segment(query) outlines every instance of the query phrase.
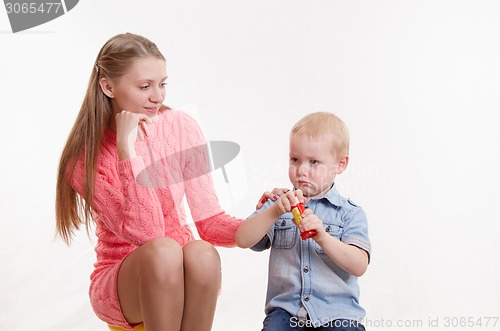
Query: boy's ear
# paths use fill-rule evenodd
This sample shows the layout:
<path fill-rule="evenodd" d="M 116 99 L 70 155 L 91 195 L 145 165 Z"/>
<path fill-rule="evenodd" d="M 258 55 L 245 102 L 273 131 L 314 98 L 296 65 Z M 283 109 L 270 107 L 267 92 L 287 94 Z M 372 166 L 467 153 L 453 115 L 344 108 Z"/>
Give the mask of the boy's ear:
<path fill-rule="evenodd" d="M 346 155 L 342 157 L 341 157 L 338 162 L 337 167 L 337 174 L 341 174 L 342 173 L 346 170 L 349 160 L 349 156 L 347 155 Z"/>
<path fill-rule="evenodd" d="M 103 77 L 102 77 L 99 82 L 100 87 L 104 94 L 110 98 L 114 98 L 113 90 L 113 86 L 112 84 L 107 78 Z"/>

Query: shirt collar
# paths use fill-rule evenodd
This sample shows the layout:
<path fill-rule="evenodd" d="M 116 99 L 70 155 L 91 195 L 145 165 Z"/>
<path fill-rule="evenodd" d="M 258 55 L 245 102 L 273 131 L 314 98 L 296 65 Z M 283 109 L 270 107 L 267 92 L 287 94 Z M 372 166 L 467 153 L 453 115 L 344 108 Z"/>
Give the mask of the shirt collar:
<path fill-rule="evenodd" d="M 336 189 L 335 184 L 334 184 L 324 196 L 316 198 L 310 199 L 313 200 L 318 200 L 325 199 L 333 205 L 338 206 L 338 207 L 342 206 L 342 197 L 338 192 Z"/>

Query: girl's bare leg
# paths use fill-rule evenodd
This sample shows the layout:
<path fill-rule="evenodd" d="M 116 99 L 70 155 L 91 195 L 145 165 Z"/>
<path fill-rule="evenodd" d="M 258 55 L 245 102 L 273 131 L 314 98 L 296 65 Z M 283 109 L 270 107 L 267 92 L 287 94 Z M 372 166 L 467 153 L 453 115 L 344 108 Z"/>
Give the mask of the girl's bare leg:
<path fill-rule="evenodd" d="M 207 331 L 211 330 L 218 296 L 221 284 L 221 266 L 219 254 L 215 248 L 209 243 L 202 241 L 194 241 L 183 247 L 184 257 L 184 288 L 185 290 L 184 311 L 181 331 Z"/>
<path fill-rule="evenodd" d="M 118 276 L 118 294 L 123 314 L 129 323 L 133 324 L 143 322 L 148 331 L 180 330 L 183 313 L 184 301 L 183 249 L 175 240 L 165 237 L 158 237 L 139 247 L 128 256 L 122 264 Z"/>

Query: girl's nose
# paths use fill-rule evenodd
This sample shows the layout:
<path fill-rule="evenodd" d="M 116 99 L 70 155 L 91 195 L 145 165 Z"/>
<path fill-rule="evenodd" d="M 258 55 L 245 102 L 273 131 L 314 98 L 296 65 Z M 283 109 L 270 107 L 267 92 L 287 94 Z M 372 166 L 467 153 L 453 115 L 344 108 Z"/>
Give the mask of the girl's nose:
<path fill-rule="evenodd" d="M 150 97 L 150 101 L 155 103 L 159 103 L 163 102 L 165 96 L 164 91 L 158 88 L 157 88 L 155 89 L 154 89 L 152 94 Z"/>

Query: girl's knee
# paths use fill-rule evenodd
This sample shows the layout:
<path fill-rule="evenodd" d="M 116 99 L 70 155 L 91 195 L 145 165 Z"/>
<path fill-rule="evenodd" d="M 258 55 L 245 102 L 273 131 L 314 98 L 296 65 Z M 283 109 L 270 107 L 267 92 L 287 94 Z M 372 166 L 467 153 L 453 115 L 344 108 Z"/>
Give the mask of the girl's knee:
<path fill-rule="evenodd" d="M 178 250 L 180 253 L 182 250 L 182 248 L 180 244 L 176 241 L 175 240 L 168 237 L 158 237 L 149 241 L 142 246 L 146 247 L 150 247 L 152 249 L 165 249 Z"/>
<path fill-rule="evenodd" d="M 183 250 L 184 252 L 184 267 L 185 271 L 198 278 L 211 282 L 220 279 L 221 267 L 220 257 L 214 246 L 204 241 L 195 241 L 186 245 Z"/>
<path fill-rule="evenodd" d="M 191 264 L 200 265 L 205 264 L 206 267 L 211 268 L 213 267 L 220 268 L 220 257 L 217 251 L 214 246 L 207 242 L 199 240 L 192 242 L 188 244 L 183 248 L 184 262 L 186 264 Z"/>
<path fill-rule="evenodd" d="M 159 237 L 154 239 L 153 239 L 141 247 L 142 252 L 141 271 L 142 274 L 149 274 L 164 277 L 167 275 L 182 275 L 183 261 L 183 256 L 182 247 L 173 239 L 166 237 Z"/>

